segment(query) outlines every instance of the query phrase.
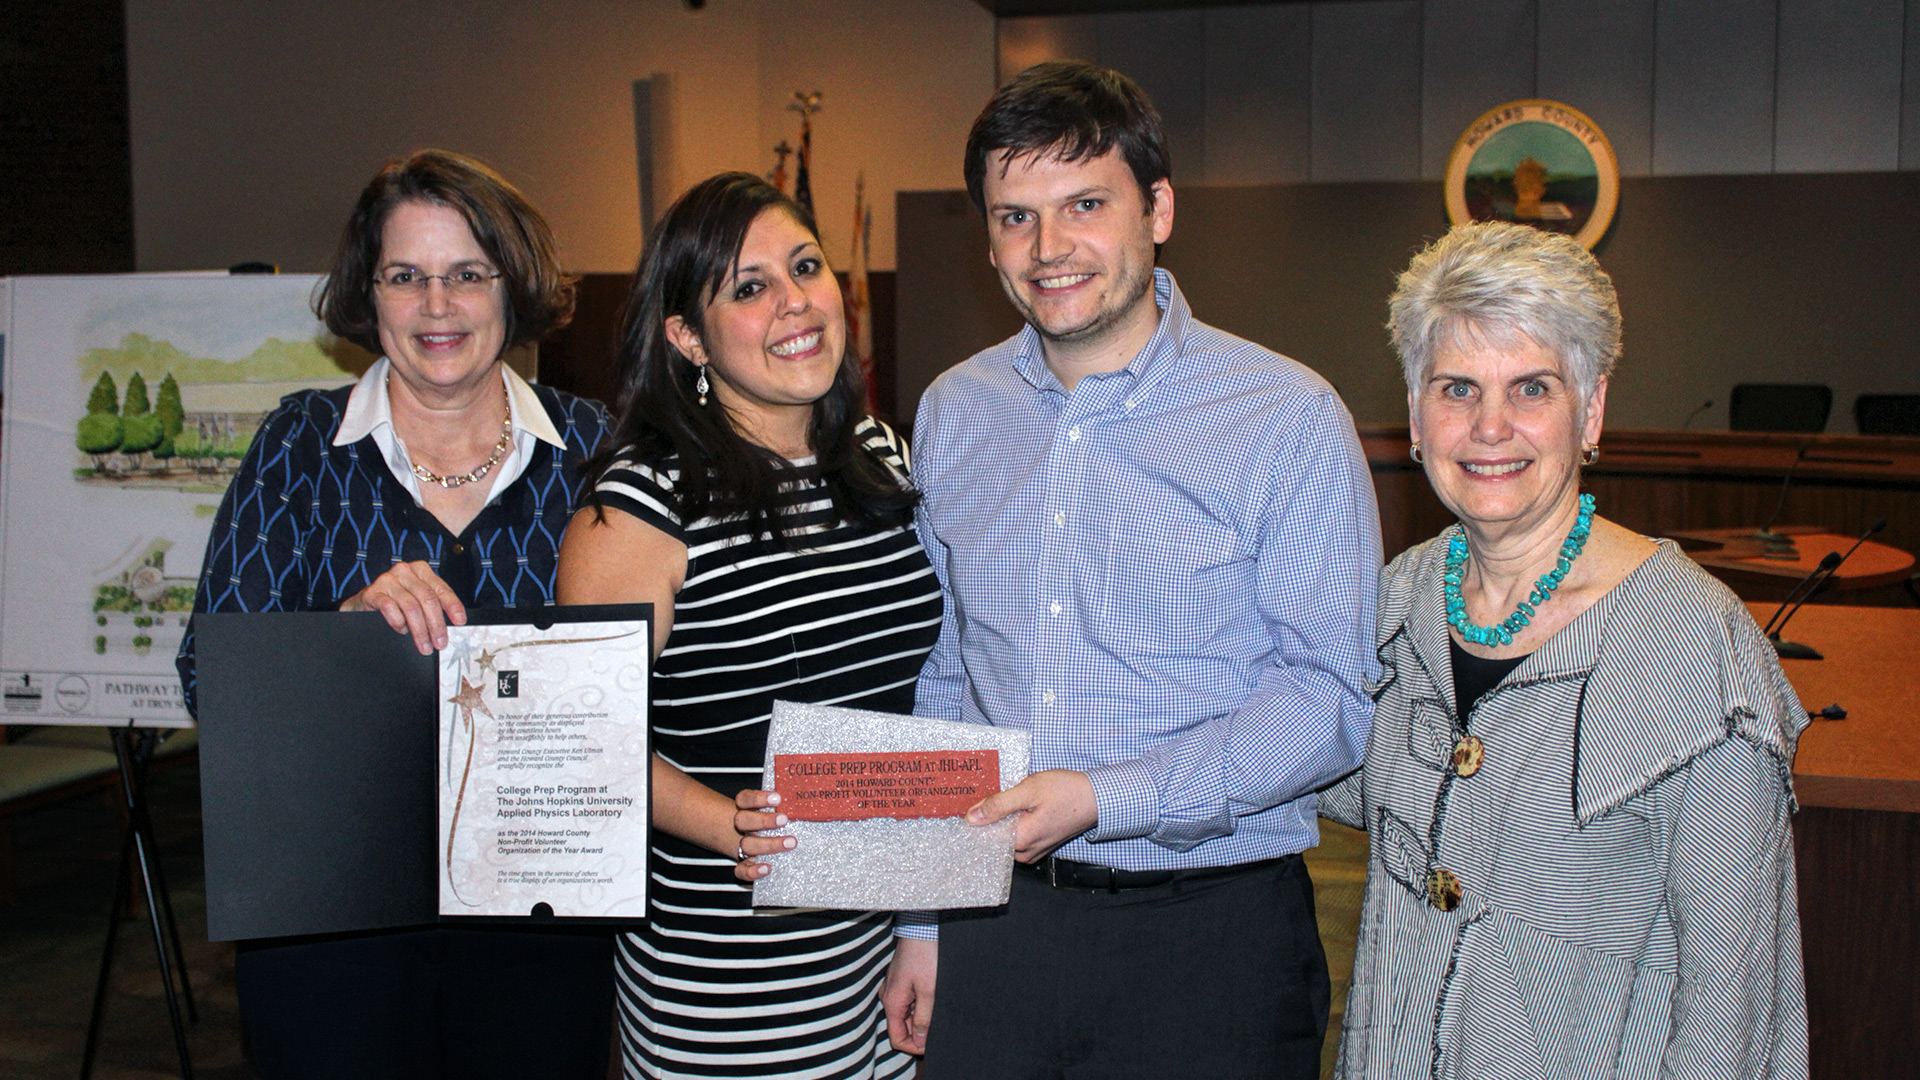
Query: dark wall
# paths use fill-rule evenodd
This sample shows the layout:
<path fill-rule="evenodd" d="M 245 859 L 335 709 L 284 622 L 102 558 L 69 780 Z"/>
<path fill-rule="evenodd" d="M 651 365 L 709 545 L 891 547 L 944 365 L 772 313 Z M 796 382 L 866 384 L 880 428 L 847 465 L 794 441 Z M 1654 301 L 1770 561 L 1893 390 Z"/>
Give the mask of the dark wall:
<path fill-rule="evenodd" d="M 1624 179 L 1615 225 L 1595 251 L 1621 294 L 1626 356 L 1609 395 L 1608 424 L 1621 429 L 1675 429 L 1703 400 L 1715 400 L 1694 428 L 1725 428 L 1727 391 L 1734 382 L 1818 382 L 1835 388 L 1831 432 L 1852 432 L 1852 398 L 1863 392 L 1920 392 L 1920 172 Z M 1200 319 L 1300 359 L 1330 379 L 1360 421 L 1405 422 L 1404 389 L 1382 325 L 1394 278 L 1420 246 L 1446 230 L 1440 187 L 1432 181 L 1177 188 L 1176 228 L 1162 255 Z M 910 417 L 922 390 L 940 371 L 1019 328 L 987 261 L 983 227 L 962 192 L 901 193 L 898 204 L 899 412 Z"/>
<path fill-rule="evenodd" d="M 12 0 L 0 17 L 0 274 L 131 271 L 134 267 L 124 4 L 121 0 Z"/>

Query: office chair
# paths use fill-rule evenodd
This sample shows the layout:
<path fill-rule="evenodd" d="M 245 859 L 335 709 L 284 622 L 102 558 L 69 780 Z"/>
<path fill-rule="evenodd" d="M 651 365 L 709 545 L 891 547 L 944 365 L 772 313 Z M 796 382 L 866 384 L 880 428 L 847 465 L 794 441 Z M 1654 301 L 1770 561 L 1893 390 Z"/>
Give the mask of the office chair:
<path fill-rule="evenodd" d="M 1829 386 L 1814 384 L 1765 384 L 1744 383 L 1734 385 L 1729 401 L 1730 428 L 1735 431 L 1754 431 L 1819 433 L 1824 431 L 1831 410 L 1833 394 Z"/>
<path fill-rule="evenodd" d="M 1858 432 L 1863 435 L 1920 435 L 1920 394 L 1862 394 L 1855 397 L 1854 414 Z"/>

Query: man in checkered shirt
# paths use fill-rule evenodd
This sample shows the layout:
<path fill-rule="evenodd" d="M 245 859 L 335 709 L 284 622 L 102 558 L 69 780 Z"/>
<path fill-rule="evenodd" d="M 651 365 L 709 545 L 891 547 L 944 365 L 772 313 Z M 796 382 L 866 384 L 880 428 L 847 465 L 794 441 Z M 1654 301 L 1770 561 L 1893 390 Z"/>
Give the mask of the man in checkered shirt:
<path fill-rule="evenodd" d="M 947 372 L 923 396 L 915 431 L 920 535 L 944 590 L 944 625 L 916 689 L 919 715 L 1029 729 L 1035 773 L 968 812 L 974 824 L 1015 817 L 1017 862 L 1011 904 L 999 910 L 902 915 L 884 999 L 895 1044 L 924 1054 L 922 1078 L 1317 1076 L 1328 1009 L 1328 978 L 1301 851 L 1318 842 L 1314 792 L 1359 766 L 1368 733 L 1380 537 L 1372 486 L 1349 415 L 1329 384 L 1298 363 L 1198 322 L 1155 253 L 1173 229 L 1174 196 L 1161 121 L 1140 88 L 1120 73 L 1077 62 L 1047 62 L 1023 73 L 996 94 L 972 128 L 965 161 L 969 192 L 986 219 L 992 261 L 1026 328 Z"/>

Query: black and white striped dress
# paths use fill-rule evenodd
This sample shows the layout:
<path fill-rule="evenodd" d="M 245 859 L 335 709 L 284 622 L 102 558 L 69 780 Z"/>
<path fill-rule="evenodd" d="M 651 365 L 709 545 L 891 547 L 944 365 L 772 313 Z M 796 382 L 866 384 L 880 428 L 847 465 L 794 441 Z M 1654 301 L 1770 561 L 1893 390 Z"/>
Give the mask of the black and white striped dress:
<path fill-rule="evenodd" d="M 673 631 L 654 668 L 654 748 L 669 762 L 729 797 L 759 782 L 772 700 L 779 699 L 906 713 L 912 710 L 914 681 L 937 635 L 941 609 L 937 584 L 911 526 L 883 529 L 832 522 L 825 487 L 805 461 L 787 502 L 788 520 L 801 525 L 788 552 L 752 538 L 742 519 L 681 521 L 673 489 L 678 468 L 621 462 L 608 471 L 596 489 L 605 506 L 631 514 L 687 544 L 688 576 L 675 602 Z M 735 881 L 733 860 L 656 831 L 652 839 L 650 920 L 620 941 L 618 983 L 624 1073 L 630 1077 L 779 1077 L 827 1080 L 911 1077 L 915 1060 L 890 1049 L 877 993 L 893 949 L 889 913 L 754 910 L 749 888 Z M 905 478 L 905 449 L 886 426 L 867 420 L 860 432 L 864 447 Z"/>

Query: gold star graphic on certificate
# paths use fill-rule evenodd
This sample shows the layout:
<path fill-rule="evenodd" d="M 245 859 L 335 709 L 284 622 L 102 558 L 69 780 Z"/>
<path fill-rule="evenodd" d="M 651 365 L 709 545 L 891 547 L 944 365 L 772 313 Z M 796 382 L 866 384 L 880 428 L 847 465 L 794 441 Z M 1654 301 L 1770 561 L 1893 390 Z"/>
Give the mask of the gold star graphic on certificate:
<path fill-rule="evenodd" d="M 483 650 L 477 658 L 477 665 L 482 672 L 492 671 L 498 653 L 503 650 Z"/>
<path fill-rule="evenodd" d="M 453 697 L 447 700 L 459 708 L 463 724 L 471 724 L 472 713 L 476 710 L 492 718 L 492 714 L 485 704 L 483 694 L 483 684 L 471 684 L 462 675 L 461 680 L 462 689 Z"/>

